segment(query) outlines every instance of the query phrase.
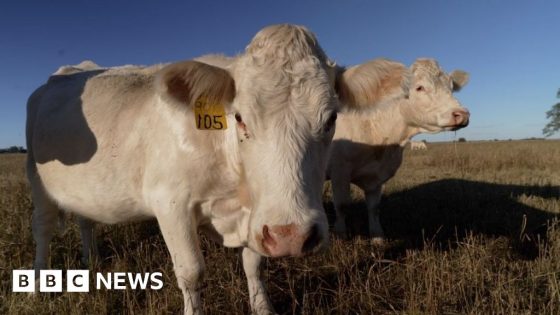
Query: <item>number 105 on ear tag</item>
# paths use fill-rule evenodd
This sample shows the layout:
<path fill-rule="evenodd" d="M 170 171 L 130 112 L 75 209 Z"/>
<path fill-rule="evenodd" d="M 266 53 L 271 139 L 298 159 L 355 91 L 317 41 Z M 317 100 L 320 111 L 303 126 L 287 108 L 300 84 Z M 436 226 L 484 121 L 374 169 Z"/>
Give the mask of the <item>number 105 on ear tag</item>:
<path fill-rule="evenodd" d="M 198 130 L 222 130 L 227 129 L 227 122 L 225 110 L 224 105 L 219 103 L 209 103 L 206 97 L 200 97 L 195 103 L 194 109 L 195 121 Z"/>

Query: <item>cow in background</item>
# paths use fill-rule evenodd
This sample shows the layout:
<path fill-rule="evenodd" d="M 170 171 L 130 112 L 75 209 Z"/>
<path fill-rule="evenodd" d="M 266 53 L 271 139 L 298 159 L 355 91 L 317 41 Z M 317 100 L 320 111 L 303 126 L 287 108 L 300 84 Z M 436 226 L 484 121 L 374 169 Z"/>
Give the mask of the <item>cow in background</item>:
<path fill-rule="evenodd" d="M 468 110 L 462 106 L 452 93 L 460 90 L 468 82 L 468 74 L 462 71 L 455 71 L 450 74 L 445 73 L 434 59 L 417 59 L 409 69 L 400 63 L 381 59 L 371 61 L 363 65 L 345 69 L 345 74 L 353 74 L 357 79 L 350 82 L 357 85 L 364 82 L 376 82 L 375 90 L 365 102 L 375 109 L 369 112 L 350 111 L 339 114 L 328 166 L 327 173 L 332 182 L 333 200 L 336 213 L 335 232 L 341 235 L 346 236 L 346 209 L 351 202 L 350 191 L 350 183 L 354 183 L 365 192 L 368 215 L 369 232 L 375 244 L 383 244 L 384 234 L 380 223 L 378 205 L 381 198 L 383 184 L 395 175 L 402 161 L 402 155 L 405 147 L 412 137 L 420 133 L 434 133 L 459 129 L 468 126 L 470 114 Z M 357 100 L 345 96 L 344 87 L 340 90 L 342 101 L 351 104 Z M 377 71 L 363 72 L 366 67 Z M 377 72 L 377 76 L 370 75 Z"/>
<path fill-rule="evenodd" d="M 410 141 L 410 146 L 411 150 L 427 150 L 427 147 L 426 142 L 422 141 Z"/>

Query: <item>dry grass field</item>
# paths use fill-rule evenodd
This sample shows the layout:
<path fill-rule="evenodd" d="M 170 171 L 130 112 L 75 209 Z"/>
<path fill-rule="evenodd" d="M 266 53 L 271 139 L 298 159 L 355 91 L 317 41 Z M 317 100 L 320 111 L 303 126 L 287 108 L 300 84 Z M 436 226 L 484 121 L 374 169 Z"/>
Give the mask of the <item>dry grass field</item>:
<path fill-rule="evenodd" d="M 350 219 L 354 237 L 345 241 L 332 236 L 330 249 L 321 255 L 299 259 L 267 259 L 264 264 L 264 273 L 275 309 L 282 314 L 560 314 L 560 159 L 560 141 L 506 141 L 429 144 L 428 152 L 406 151 L 403 166 L 386 187 L 381 205 L 381 221 L 390 240 L 384 248 L 374 248 L 364 235 L 366 216 L 361 195 L 356 192 L 354 210 Z M 23 293 L 11 293 L 12 269 L 31 269 L 34 250 L 30 227 L 32 204 L 24 173 L 24 155 L 1 155 L 0 163 L 0 314 L 176 314 L 182 311 L 183 302 L 172 271 L 171 261 L 156 223 L 152 221 L 114 226 L 99 226 L 100 259 L 90 268 L 95 272 L 163 272 L 164 288 L 158 291 L 147 290 L 93 291 L 89 293 L 44 293 L 34 296 Z M 245 314 L 249 312 L 248 295 L 238 250 L 224 248 L 203 239 L 207 268 L 203 298 L 206 314 Z M 51 265 L 53 269 L 80 269 L 80 243 L 76 224 L 69 220 L 65 231 L 60 231 L 51 244 Z M 326 210 L 333 212 L 328 183 L 325 188 Z"/>

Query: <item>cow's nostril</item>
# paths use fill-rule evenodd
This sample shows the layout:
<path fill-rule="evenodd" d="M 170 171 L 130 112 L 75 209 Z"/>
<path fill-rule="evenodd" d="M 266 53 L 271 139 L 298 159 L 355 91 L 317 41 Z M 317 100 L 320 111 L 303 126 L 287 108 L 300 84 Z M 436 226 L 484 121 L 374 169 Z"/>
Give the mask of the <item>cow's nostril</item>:
<path fill-rule="evenodd" d="M 321 239 L 318 226 L 314 224 L 310 231 L 307 238 L 304 243 L 302 247 L 302 253 L 305 254 L 311 252 L 321 243 Z"/>
<path fill-rule="evenodd" d="M 466 112 L 460 111 L 456 111 L 452 113 L 455 124 L 459 125 L 464 123 L 469 120 L 468 119 L 469 114 Z"/>

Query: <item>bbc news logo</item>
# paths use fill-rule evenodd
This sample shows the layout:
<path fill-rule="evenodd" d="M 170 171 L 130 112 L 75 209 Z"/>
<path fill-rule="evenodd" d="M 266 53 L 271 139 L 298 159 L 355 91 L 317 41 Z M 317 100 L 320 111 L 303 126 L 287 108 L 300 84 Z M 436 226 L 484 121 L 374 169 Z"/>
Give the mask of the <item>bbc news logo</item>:
<path fill-rule="evenodd" d="M 158 272 L 152 273 L 133 273 L 127 272 L 101 273 L 97 272 L 93 278 L 95 281 L 95 289 L 100 290 L 103 288 L 111 290 L 138 289 L 144 290 L 148 288 L 155 290 L 159 290 L 163 288 L 162 273 Z M 64 283 L 62 270 L 40 270 L 39 275 L 39 279 L 35 279 L 36 274 L 34 270 L 13 270 L 12 285 L 12 292 L 36 292 L 36 283 L 39 283 L 39 292 L 62 292 Z M 66 270 L 66 284 L 65 288 L 67 292 L 90 292 L 90 275 L 89 270 Z"/>

